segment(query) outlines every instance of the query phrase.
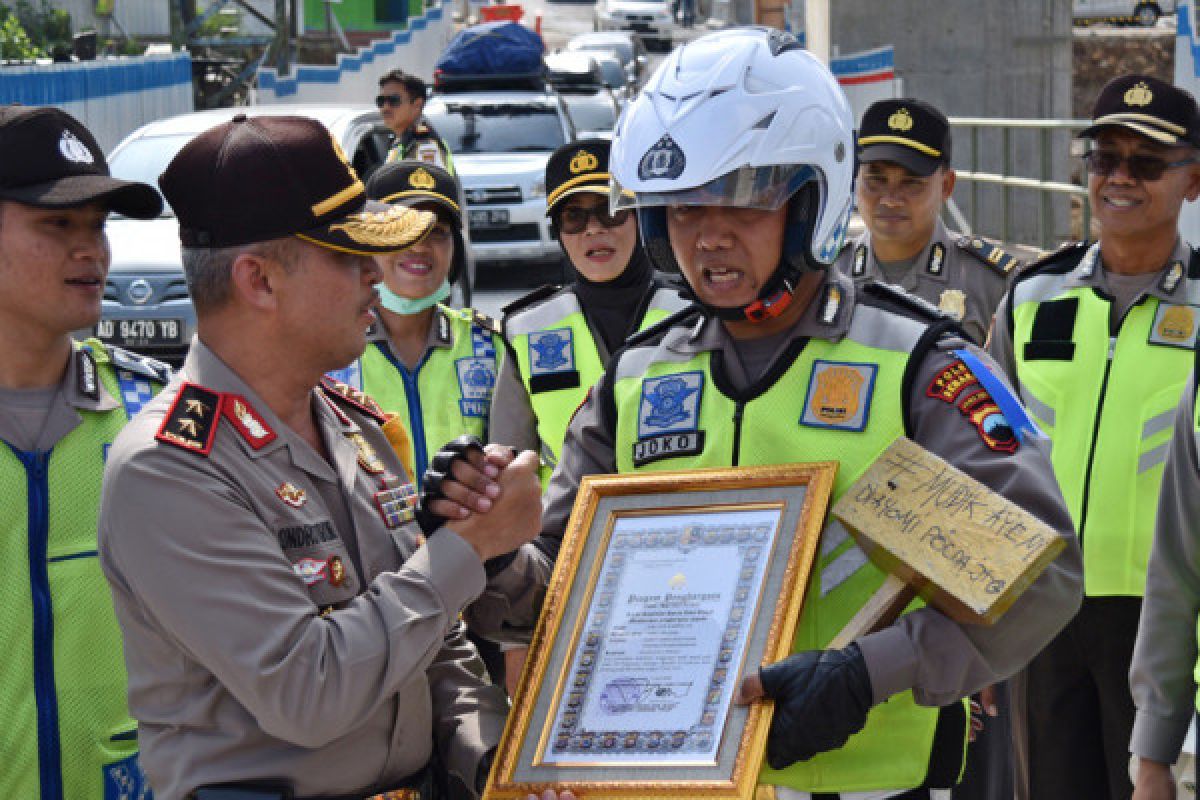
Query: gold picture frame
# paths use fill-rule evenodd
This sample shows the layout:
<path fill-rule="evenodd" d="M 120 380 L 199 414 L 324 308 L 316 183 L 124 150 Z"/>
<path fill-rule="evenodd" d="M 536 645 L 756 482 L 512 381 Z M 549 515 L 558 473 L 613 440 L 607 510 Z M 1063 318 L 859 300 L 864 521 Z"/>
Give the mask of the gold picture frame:
<path fill-rule="evenodd" d="M 700 798 L 748 800 L 754 796 L 773 709 L 768 702 L 741 707 L 731 702 L 746 670 L 782 659 L 790 652 L 833 487 L 836 461 L 585 478 L 580 486 L 483 800 L 513 800 L 550 788 L 570 789 L 586 800 L 630 800 L 634 798 Z M 626 726 L 588 730 L 589 723 L 619 720 Z M 725 570 L 732 557 L 741 566 Z"/>

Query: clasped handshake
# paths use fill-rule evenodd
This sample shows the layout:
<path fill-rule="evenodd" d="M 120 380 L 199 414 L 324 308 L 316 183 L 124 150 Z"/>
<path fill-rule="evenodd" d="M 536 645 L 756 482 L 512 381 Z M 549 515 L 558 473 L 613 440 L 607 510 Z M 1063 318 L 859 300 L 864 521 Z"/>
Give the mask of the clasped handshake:
<path fill-rule="evenodd" d="M 509 553 L 535 537 L 541 529 L 541 487 L 538 475 L 538 456 L 532 451 L 518 452 L 513 448 L 497 444 L 484 445 L 475 436 L 461 436 L 445 445 L 434 455 L 424 476 L 418 521 L 424 533 L 429 536 L 442 524 L 455 532 L 472 546 L 482 561 L 486 562 Z"/>

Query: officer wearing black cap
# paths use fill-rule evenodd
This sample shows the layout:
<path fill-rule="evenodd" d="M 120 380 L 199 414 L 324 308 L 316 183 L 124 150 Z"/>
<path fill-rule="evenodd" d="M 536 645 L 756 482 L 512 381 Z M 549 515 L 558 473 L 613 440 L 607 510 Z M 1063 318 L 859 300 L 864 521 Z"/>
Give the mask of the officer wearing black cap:
<path fill-rule="evenodd" d="M 952 196 L 956 176 L 951 164 L 951 134 L 948 118 L 932 105 L 910 97 L 877 101 L 866 110 L 857 139 L 859 168 L 856 183 L 857 206 L 867 227 L 861 237 L 847 243 L 835 266 L 860 284 L 870 279 L 895 284 L 935 305 L 958 320 L 976 344 L 982 344 L 990 327 L 992 315 L 1005 289 L 1007 277 L 1017 263 L 1013 257 L 978 237 L 951 235 L 939 217 L 943 203 Z"/>
<path fill-rule="evenodd" d="M 1035 421 L 1052 438 L 1054 468 L 1083 546 L 1086 597 L 1079 613 L 1024 673 L 1030 797 L 1129 798 L 1127 745 L 1135 718 L 1128 678 L 1174 411 L 1187 384 L 1200 318 L 1200 258 L 1177 234 L 1181 204 L 1200 195 L 1200 175 L 1196 147 L 1200 139 L 1197 105 L 1191 94 L 1147 75 L 1126 75 L 1108 82 L 1095 102 L 1091 126 L 1084 130 L 1089 201 L 1100 226 L 1099 241 L 1074 243 L 1036 263 L 1017 277 L 997 312 L 990 351 L 1009 376 Z M 1143 739 L 1134 736 L 1134 751 L 1161 758 L 1161 749 L 1140 750 Z M 1147 694 L 1141 698 L 1150 714 L 1157 702 Z"/>
<path fill-rule="evenodd" d="M 496 456 L 469 507 L 488 516 L 458 516 L 442 525 L 438 507 L 419 508 L 411 479 L 381 426 L 394 425 L 368 395 L 324 377 L 363 352 L 382 273 L 374 257 L 405 250 L 430 234 L 435 214 L 368 201 L 366 190 L 327 130 L 313 119 L 285 116 L 239 117 L 196 136 L 172 161 L 158 182 L 179 219 L 185 272 L 196 308 L 198 333 L 180 373 L 114 443 L 108 456 L 100 525 L 100 554 L 127 645 L 130 709 L 139 722 L 145 768 L 159 800 L 242 798 L 356 798 L 405 787 L 428 797 L 474 798 L 484 782 L 507 708 L 503 693 L 487 681 L 477 653 L 466 639 L 458 615 L 485 585 L 483 562 L 533 537 L 540 519 L 535 454 Z"/>
<path fill-rule="evenodd" d="M 1 595 L 6 609 L 0 628 L 7 655 L 0 677 L 0 702 L 5 710 L 4 768 L 0 769 L 0 797 L 97 799 L 139 795 L 148 788 L 139 764 L 136 724 L 127 710 L 125 663 L 110 595 L 96 557 L 98 503 L 105 453 L 119 430 L 165 382 L 169 368 L 91 339 L 74 343 L 71 332 L 96 326 L 111 256 L 103 225 L 110 212 L 147 219 L 161 212 L 161 198 L 152 186 L 111 178 L 101 147 L 81 123 L 56 107 L 0 107 L 0 315 L 0 552 L 8 569 Z"/>
<path fill-rule="evenodd" d="M 411 438 L 406 459 L 419 479 L 429 465 L 430 455 L 444 443 L 466 433 L 486 440 L 488 415 L 499 362 L 505 352 L 497 323 L 479 312 L 446 306 L 454 281 L 462 280 L 466 270 L 459 182 L 442 168 L 416 161 L 400 161 L 384 165 L 372 175 L 366 186 L 368 196 L 378 201 L 429 211 L 438 217 L 432 229 L 420 242 L 400 253 L 377 257 L 383 276 L 376 322 L 368 333 L 368 346 L 360 358 L 333 376 L 369 394 L 387 411 L 397 413 L 404 419 Z"/>
<path fill-rule="evenodd" d="M 628 210 L 609 213 L 608 198 L 611 183 L 608 165 L 610 142 L 592 138 L 563 145 L 551 155 L 546 168 L 547 212 L 575 279 L 564 287 L 545 286 L 504 308 L 503 331 L 512 348 L 512 357 L 501 369 L 492 411 L 491 440 L 539 451 L 543 486 L 556 464 L 571 415 L 603 371 L 611 355 L 628 337 L 687 305 L 677 292 L 656 276 L 639 243 L 636 217 Z"/>

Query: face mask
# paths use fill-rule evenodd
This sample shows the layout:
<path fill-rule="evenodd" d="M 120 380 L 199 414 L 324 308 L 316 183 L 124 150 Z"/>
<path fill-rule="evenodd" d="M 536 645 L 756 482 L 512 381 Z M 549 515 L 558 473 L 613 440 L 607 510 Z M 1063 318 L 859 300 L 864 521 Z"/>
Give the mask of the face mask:
<path fill-rule="evenodd" d="M 448 298 L 451 293 L 451 288 L 448 280 L 444 280 L 440 286 L 430 295 L 415 299 L 403 297 L 393 292 L 383 283 L 376 285 L 380 295 L 381 305 L 386 309 L 400 315 L 413 315 L 421 312 Z"/>

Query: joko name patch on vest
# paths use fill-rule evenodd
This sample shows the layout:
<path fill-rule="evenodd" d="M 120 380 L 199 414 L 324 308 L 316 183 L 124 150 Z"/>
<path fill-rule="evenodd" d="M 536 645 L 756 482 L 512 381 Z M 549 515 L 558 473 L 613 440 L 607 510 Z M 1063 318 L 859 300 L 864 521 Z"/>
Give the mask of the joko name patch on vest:
<path fill-rule="evenodd" d="M 802 413 L 799 422 L 805 426 L 859 432 L 865 429 L 869 418 L 870 406 L 879 365 L 867 363 L 837 362 L 817 360 L 813 365 Z"/>
<path fill-rule="evenodd" d="M 686 455 L 696 455 L 703 450 L 705 432 L 698 430 L 699 413 L 704 383 L 703 373 L 696 371 L 643 379 L 638 418 L 638 439 L 633 446 L 633 462 L 637 467 L 662 459 Z"/>

